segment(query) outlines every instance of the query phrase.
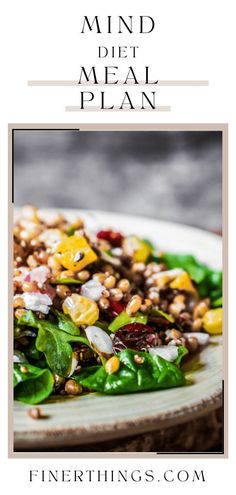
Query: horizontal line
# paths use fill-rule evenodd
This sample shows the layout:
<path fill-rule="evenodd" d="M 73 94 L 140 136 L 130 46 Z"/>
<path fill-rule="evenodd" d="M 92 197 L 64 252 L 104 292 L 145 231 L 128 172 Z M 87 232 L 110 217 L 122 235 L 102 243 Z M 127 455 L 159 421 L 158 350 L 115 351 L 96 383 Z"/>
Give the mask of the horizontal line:
<path fill-rule="evenodd" d="M 209 81 L 207 80 L 166 80 L 162 80 L 157 84 L 160 86 L 202 86 L 209 86 Z"/>
<path fill-rule="evenodd" d="M 88 86 L 96 86 L 94 87 L 103 86 L 108 86 L 112 87 L 121 86 L 135 86 L 133 87 L 142 86 L 183 86 L 187 87 L 187 86 L 191 87 L 208 86 L 210 81 L 204 80 L 159 80 L 157 84 L 151 82 L 147 83 L 144 81 L 139 81 L 138 85 L 133 82 L 129 82 L 125 84 L 119 80 L 117 84 L 109 83 L 105 83 L 104 81 L 100 81 L 96 84 L 89 81 L 86 81 L 80 84 L 75 80 L 28 80 L 28 86 L 34 86 L 38 87 L 42 86 L 47 87 L 55 87 L 59 86 L 63 87 L 70 86 L 81 86 L 79 87 Z"/>
<path fill-rule="evenodd" d="M 80 112 L 78 111 L 89 112 L 97 111 L 106 112 L 115 112 L 119 111 L 124 112 L 141 112 L 139 111 L 146 112 L 155 112 L 153 111 L 167 112 L 171 111 L 171 107 L 169 106 L 159 106 L 154 109 L 150 107 L 143 109 L 141 107 L 137 107 L 133 109 L 129 108 L 125 108 L 121 109 L 120 107 L 116 106 L 115 105 L 113 109 L 104 108 L 103 110 L 102 108 L 97 106 L 93 106 L 87 107 L 83 109 L 82 110 L 80 106 L 66 106 L 64 111 L 71 112 Z"/>

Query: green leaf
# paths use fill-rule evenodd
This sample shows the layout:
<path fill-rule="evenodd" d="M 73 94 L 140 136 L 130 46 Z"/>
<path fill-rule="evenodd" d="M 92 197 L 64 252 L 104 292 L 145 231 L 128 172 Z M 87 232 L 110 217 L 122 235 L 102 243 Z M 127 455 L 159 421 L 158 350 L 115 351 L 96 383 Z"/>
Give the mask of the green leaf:
<path fill-rule="evenodd" d="M 66 377 L 70 371 L 72 359 L 72 348 L 70 344 L 72 342 L 80 342 L 85 344 L 89 346 L 89 343 L 86 337 L 71 335 L 65 332 L 60 330 L 52 325 L 46 327 L 45 325 L 39 328 L 36 344 L 37 349 L 44 352 L 48 365 L 52 370 L 55 374 Z"/>
<path fill-rule="evenodd" d="M 122 311 L 111 323 L 108 328 L 111 332 L 115 332 L 120 328 L 128 324 L 135 323 L 147 324 L 147 319 L 148 319 L 147 315 L 144 315 L 138 312 L 135 316 L 131 317 L 124 311 Z"/>
<path fill-rule="evenodd" d="M 205 278 L 198 287 L 199 293 L 201 297 L 209 297 L 213 301 L 220 298 L 222 295 L 222 272 L 220 271 L 212 270 L 208 269 L 208 273 Z"/>
<path fill-rule="evenodd" d="M 36 347 L 36 339 L 32 339 L 29 343 L 25 348 L 24 350 L 25 354 L 26 355 L 28 359 L 39 360 L 42 356 L 42 352 L 39 351 Z"/>
<path fill-rule="evenodd" d="M 179 346 L 178 349 L 178 356 L 176 360 L 175 359 L 175 364 L 178 365 L 179 365 L 181 361 L 186 354 L 188 354 L 188 351 L 186 347 L 184 346 Z"/>
<path fill-rule="evenodd" d="M 164 318 L 170 322 L 173 323 L 175 322 L 175 320 L 173 316 L 164 312 L 161 310 L 156 309 L 152 309 L 149 314 L 153 316 L 159 316 Z"/>
<path fill-rule="evenodd" d="M 73 379 L 78 383 L 81 383 L 82 380 L 88 377 L 93 374 L 100 369 L 101 366 L 99 365 L 92 365 L 94 366 L 90 366 L 82 368 L 77 374 L 74 374 L 70 377 Z"/>
<path fill-rule="evenodd" d="M 57 310 L 55 310 L 54 313 L 57 317 L 58 323 L 58 328 L 72 335 L 78 335 L 80 334 L 80 330 L 79 329 L 75 324 L 70 317 L 61 312 Z"/>
<path fill-rule="evenodd" d="M 41 351 L 45 354 L 46 360 L 48 365 L 53 372 L 61 376 L 67 376 L 70 370 L 72 359 L 72 348 L 68 340 L 69 335 L 64 332 L 56 330 L 52 331 L 51 327 L 46 330 L 45 327 L 40 327 L 38 333 L 36 344 L 37 349 Z"/>
<path fill-rule="evenodd" d="M 221 307 L 223 304 L 222 296 L 212 302 L 211 306 L 214 308 Z"/>
<path fill-rule="evenodd" d="M 70 236 L 74 235 L 75 231 L 78 230 L 78 227 L 77 227 L 73 225 L 71 225 L 67 231 L 67 234 L 70 238 Z"/>
<path fill-rule="evenodd" d="M 38 328 L 39 322 L 43 321 L 39 319 L 33 311 L 29 310 L 27 311 L 25 311 L 23 315 L 17 320 L 18 325 L 29 326 L 34 328 Z"/>
<path fill-rule="evenodd" d="M 54 381 L 53 376 L 49 369 L 43 369 L 27 364 L 28 373 L 21 373 L 21 365 L 17 364 L 14 364 L 14 385 L 15 389 L 14 393 L 15 399 L 26 403 L 33 404 L 37 404 L 41 402 L 47 398 L 51 394 L 53 390 Z"/>
<path fill-rule="evenodd" d="M 142 240 L 146 243 L 144 244 L 147 244 L 152 252 L 154 252 L 156 249 L 155 245 L 148 239 L 144 239 Z"/>
<path fill-rule="evenodd" d="M 51 282 L 51 285 L 69 285 L 71 284 L 75 285 L 79 285 L 83 284 L 83 282 L 77 279 L 75 279 L 71 277 L 67 277 L 67 278 L 56 279 L 56 280 Z"/>
<path fill-rule="evenodd" d="M 212 286 L 217 287 L 219 287 L 222 283 L 222 273 L 221 271 L 211 270 L 209 272 L 209 280 Z"/>
<path fill-rule="evenodd" d="M 113 252 L 109 249 L 108 250 L 104 250 L 104 251 L 108 256 L 113 257 L 114 257 L 114 256 Z"/>
<path fill-rule="evenodd" d="M 176 365 L 165 360 L 159 356 L 152 356 L 148 353 L 129 349 L 125 349 L 117 354 L 120 360 L 120 368 L 116 373 L 108 374 L 103 366 L 99 367 L 94 373 L 90 373 L 85 378 L 78 373 L 78 379 L 83 386 L 87 387 L 92 390 L 105 393 L 110 395 L 115 394 L 120 394 L 144 391 L 149 390 L 155 390 L 180 386 L 185 385 L 185 378 L 183 373 Z M 140 356 L 143 360 L 143 364 L 137 364 L 133 357 L 136 355 Z"/>
<path fill-rule="evenodd" d="M 80 342 L 90 347 L 89 343 L 86 337 L 71 334 L 64 331 L 59 328 L 59 324 L 52 323 L 51 321 L 45 319 L 41 320 L 31 311 L 27 311 L 18 321 L 19 324 L 32 326 L 38 329 L 38 333 L 36 341 L 36 349 L 44 353 L 47 363 L 53 372 L 62 376 L 67 376 L 70 370 L 72 358 L 72 348 L 70 344 L 72 342 Z M 67 325 L 67 332 L 71 324 L 61 319 L 61 325 Z"/>
<path fill-rule="evenodd" d="M 109 335 L 108 323 L 103 321 L 97 320 L 96 322 L 96 326 L 107 332 Z"/>

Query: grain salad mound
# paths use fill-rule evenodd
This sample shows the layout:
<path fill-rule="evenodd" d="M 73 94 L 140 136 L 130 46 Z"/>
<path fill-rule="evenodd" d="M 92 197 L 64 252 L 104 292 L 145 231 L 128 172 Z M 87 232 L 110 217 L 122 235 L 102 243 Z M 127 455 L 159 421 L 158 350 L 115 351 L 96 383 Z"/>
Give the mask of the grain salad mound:
<path fill-rule="evenodd" d="M 211 269 L 188 254 L 165 253 L 161 251 L 161 244 L 156 248 L 152 243 L 133 234 L 127 235 L 112 229 L 89 232 L 80 217 L 71 224 L 61 213 L 49 221 L 43 220 L 35 206 L 25 206 L 14 226 L 14 373 L 15 399 L 31 404 L 40 403 L 52 394 L 75 395 L 96 391 L 106 394 L 121 394 L 181 386 L 185 384 L 185 376 L 181 369 L 181 363 L 208 343 L 210 334 L 222 333 L 222 272 Z"/>

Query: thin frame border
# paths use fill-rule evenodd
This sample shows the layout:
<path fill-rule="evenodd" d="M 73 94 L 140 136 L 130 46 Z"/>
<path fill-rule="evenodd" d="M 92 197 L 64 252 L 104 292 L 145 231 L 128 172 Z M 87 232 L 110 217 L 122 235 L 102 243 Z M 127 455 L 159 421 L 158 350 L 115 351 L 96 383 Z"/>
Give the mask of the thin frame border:
<path fill-rule="evenodd" d="M 12 362 L 13 354 L 12 341 L 13 341 L 12 290 L 13 268 L 13 244 L 12 240 L 13 222 L 14 194 L 14 130 L 67 130 L 90 131 L 200 131 L 218 131 L 222 132 L 222 225 L 223 247 L 223 298 L 224 302 L 223 321 L 224 332 L 223 337 L 223 372 L 224 376 L 223 397 L 223 436 L 224 444 L 223 453 L 172 453 L 138 452 L 85 452 L 81 453 L 77 452 L 14 452 L 13 407 L 13 387 L 12 368 L 8 365 L 8 458 L 85 458 L 163 458 L 189 458 L 190 454 L 192 458 L 228 458 L 228 341 L 228 124 L 224 123 L 206 123 L 202 124 L 190 123 L 172 124 L 174 123 L 160 124 L 141 123 L 139 124 L 112 124 L 108 123 L 104 124 L 85 123 L 77 124 L 17 124 L 8 124 L 8 182 L 9 186 L 8 195 L 8 237 L 9 255 L 8 264 L 9 284 L 8 289 L 9 306 L 8 352 L 8 363 Z"/>

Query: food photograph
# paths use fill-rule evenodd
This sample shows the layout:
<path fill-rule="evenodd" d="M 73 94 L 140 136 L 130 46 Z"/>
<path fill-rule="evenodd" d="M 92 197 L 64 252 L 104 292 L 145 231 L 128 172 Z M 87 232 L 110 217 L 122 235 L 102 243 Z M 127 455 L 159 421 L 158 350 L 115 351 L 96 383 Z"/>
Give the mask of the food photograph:
<path fill-rule="evenodd" d="M 222 132 L 201 130 L 139 131 L 51 129 L 15 129 L 13 138 L 14 216 L 13 306 L 14 336 L 12 344 L 14 404 L 12 413 L 15 452 L 90 453 L 110 453 L 199 454 L 222 454 L 224 450 L 224 407 L 222 261 Z"/>

